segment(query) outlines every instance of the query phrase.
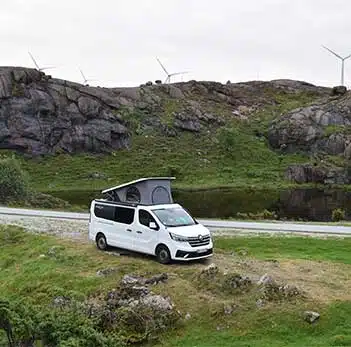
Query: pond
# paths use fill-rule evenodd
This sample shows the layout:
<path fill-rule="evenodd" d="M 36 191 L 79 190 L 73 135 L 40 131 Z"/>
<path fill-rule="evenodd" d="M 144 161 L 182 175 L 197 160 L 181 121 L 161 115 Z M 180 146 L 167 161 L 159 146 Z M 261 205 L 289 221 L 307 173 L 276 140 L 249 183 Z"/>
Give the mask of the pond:
<path fill-rule="evenodd" d="M 243 189 L 224 189 L 196 190 L 196 191 L 173 189 L 173 199 L 189 210 L 191 214 L 199 218 L 226 218 L 235 217 L 238 212 L 243 213 L 257 213 L 261 212 L 265 209 L 276 213 L 279 219 L 284 219 L 314 221 L 330 221 L 334 209 L 341 208 L 345 210 L 347 220 L 351 220 L 351 192 L 338 189 L 320 189 L 313 188 L 309 189 L 271 190 Z M 88 209 L 91 200 L 100 196 L 100 191 L 57 191 L 48 193 L 72 203 L 71 204 L 84 206 Z"/>

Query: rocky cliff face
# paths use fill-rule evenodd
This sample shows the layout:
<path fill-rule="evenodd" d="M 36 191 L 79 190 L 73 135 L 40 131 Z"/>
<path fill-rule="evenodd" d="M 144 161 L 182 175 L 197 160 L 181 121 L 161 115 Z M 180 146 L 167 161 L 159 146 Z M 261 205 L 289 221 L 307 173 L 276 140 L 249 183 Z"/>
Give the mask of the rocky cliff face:
<path fill-rule="evenodd" d="M 342 96 L 338 96 L 329 98 L 320 103 L 309 106 L 310 107 L 296 109 L 280 117 L 273 122 L 269 130 L 268 138 L 272 147 L 289 153 L 293 152 L 302 151 L 312 153 L 321 153 L 333 155 L 343 155 L 346 159 L 351 159 L 351 93 L 347 92 Z"/>
<path fill-rule="evenodd" d="M 86 87 L 78 84 L 52 78 L 36 70 L 19 68 L 0 68 L 0 148 L 14 149 L 33 155 L 52 153 L 61 151 L 68 152 L 91 151 L 101 152 L 114 148 L 123 148 L 129 145 L 130 139 L 127 128 L 121 119 L 113 111 L 121 105 L 119 101 L 109 90 Z"/>
<path fill-rule="evenodd" d="M 108 152 L 128 147 L 131 142 L 131 134 L 135 132 L 144 133 L 157 131 L 167 136 L 176 136 L 181 131 L 202 132 L 210 132 L 233 119 L 246 119 L 251 112 L 267 105 L 275 103 L 274 94 L 282 92 L 287 93 L 310 92 L 320 96 L 328 94 L 327 88 L 319 88 L 303 82 L 280 80 L 269 82 L 253 82 L 233 84 L 229 83 L 225 85 L 212 82 L 189 82 L 170 85 L 144 85 L 134 88 L 109 88 L 91 87 L 54 78 L 36 70 L 17 67 L 0 67 L 0 149 L 13 149 L 31 155 L 51 154 L 61 152 L 71 153 L 82 152 Z M 279 135 L 274 135 L 272 143 L 276 148 L 282 141 Z"/>

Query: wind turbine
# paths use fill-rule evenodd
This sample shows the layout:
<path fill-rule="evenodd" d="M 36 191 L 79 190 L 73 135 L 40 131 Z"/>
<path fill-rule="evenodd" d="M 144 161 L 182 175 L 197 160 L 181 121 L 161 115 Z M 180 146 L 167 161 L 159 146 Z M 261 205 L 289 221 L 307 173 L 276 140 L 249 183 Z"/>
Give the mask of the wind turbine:
<path fill-rule="evenodd" d="M 87 82 L 91 81 L 95 81 L 97 80 L 90 79 L 86 79 L 86 78 L 82 70 L 80 68 L 80 72 L 83 78 L 84 85 L 85 84 L 87 84 Z"/>
<path fill-rule="evenodd" d="M 341 85 L 344 86 L 344 67 L 345 61 L 351 57 L 351 54 L 347 56 L 343 57 L 333 51 L 327 47 L 322 45 L 323 49 L 324 48 L 332 54 L 338 58 L 342 61 L 341 74 Z"/>
<path fill-rule="evenodd" d="M 161 67 L 164 71 L 166 73 L 167 77 L 164 83 L 169 83 L 171 82 L 171 78 L 172 76 L 181 75 L 188 73 L 187 71 L 183 72 L 169 73 L 159 59 L 160 58 L 156 58 Z"/>
<path fill-rule="evenodd" d="M 30 56 L 34 64 L 38 70 L 39 71 L 43 71 L 48 69 L 52 69 L 56 67 L 48 67 L 40 68 L 33 56 L 29 51 L 28 53 Z"/>

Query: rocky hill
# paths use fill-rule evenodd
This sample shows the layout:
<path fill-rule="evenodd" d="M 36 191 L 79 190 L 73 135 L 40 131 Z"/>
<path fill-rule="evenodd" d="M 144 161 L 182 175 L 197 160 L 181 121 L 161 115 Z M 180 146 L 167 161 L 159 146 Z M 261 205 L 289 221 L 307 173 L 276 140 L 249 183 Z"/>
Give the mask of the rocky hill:
<path fill-rule="evenodd" d="M 311 99 L 326 98 L 330 95 L 330 89 L 315 86 L 304 82 L 285 80 L 278 80 L 267 82 L 228 83 L 202 82 L 193 81 L 169 85 L 148 83 L 137 88 L 108 88 L 92 87 L 54 78 L 36 70 L 18 67 L 0 67 L 0 148 L 14 150 L 33 156 L 46 154 L 87 152 L 102 153 L 130 147 L 133 134 L 141 134 L 156 133 L 164 136 L 175 137 L 182 132 L 207 133 L 224 126 L 232 126 L 233 121 L 238 122 L 250 120 L 251 115 L 270 106 L 281 104 L 279 96 L 303 94 L 308 95 Z M 284 115 L 273 124 L 269 133 L 270 144 L 275 148 L 285 147 L 288 152 L 300 149 L 323 148 L 332 153 L 341 153 L 346 150 L 347 155 L 351 156 L 351 147 L 347 150 L 349 137 L 344 134 L 326 138 L 322 130 L 331 125 L 340 126 L 348 125 L 351 108 L 348 95 L 340 99 L 329 101 Z"/>

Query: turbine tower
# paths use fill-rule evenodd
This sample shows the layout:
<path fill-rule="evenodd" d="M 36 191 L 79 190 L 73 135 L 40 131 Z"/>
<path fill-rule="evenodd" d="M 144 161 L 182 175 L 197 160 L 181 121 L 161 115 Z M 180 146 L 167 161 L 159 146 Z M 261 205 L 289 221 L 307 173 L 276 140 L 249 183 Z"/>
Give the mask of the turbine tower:
<path fill-rule="evenodd" d="M 28 53 L 35 66 L 38 70 L 39 71 L 47 70 L 48 69 L 52 69 L 55 67 L 48 67 L 40 68 L 33 56 L 29 51 Z"/>
<path fill-rule="evenodd" d="M 166 73 L 167 77 L 164 83 L 169 83 L 171 82 L 171 78 L 172 76 L 181 75 L 188 73 L 187 71 L 183 72 L 169 73 L 159 59 L 160 58 L 156 58 L 161 67 L 165 73 Z"/>
<path fill-rule="evenodd" d="M 342 63 L 341 70 L 341 85 L 344 86 L 344 69 L 345 61 L 351 57 L 351 54 L 347 56 L 343 57 L 338 54 L 327 47 L 325 46 L 321 46 L 324 48 L 339 59 L 340 59 Z"/>

